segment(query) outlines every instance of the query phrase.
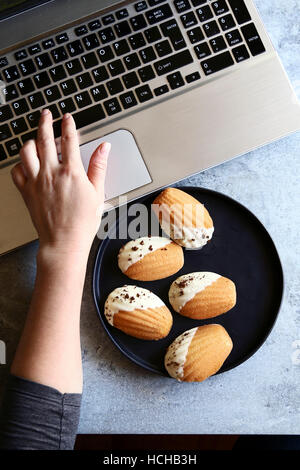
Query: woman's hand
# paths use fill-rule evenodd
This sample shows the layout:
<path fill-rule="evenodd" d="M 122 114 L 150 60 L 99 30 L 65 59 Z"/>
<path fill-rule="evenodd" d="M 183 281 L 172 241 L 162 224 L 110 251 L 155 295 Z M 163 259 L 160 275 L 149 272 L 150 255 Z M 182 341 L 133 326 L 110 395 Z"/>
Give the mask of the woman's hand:
<path fill-rule="evenodd" d="M 49 110 L 42 110 L 36 141 L 30 140 L 25 143 L 20 152 L 21 161 L 12 170 L 12 177 L 27 206 L 34 224 L 39 236 L 40 246 L 40 251 L 60 254 L 71 254 L 82 253 L 87 256 L 101 219 L 104 200 L 104 188 L 107 160 L 110 149 L 110 144 L 106 142 L 101 144 L 94 152 L 91 158 L 87 175 L 85 171 L 81 159 L 75 122 L 70 114 L 65 114 L 62 121 L 61 153 L 62 157 L 61 163 L 58 159 L 52 125 L 52 116 Z"/>

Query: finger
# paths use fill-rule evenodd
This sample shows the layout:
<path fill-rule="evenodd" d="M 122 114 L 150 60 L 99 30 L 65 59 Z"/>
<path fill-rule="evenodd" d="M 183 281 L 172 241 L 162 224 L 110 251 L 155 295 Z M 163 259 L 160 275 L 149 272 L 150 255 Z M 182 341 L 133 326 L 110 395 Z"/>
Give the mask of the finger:
<path fill-rule="evenodd" d="M 21 193 L 25 185 L 27 178 L 25 174 L 23 164 L 20 162 L 12 168 L 11 173 L 12 178 L 14 183 Z"/>
<path fill-rule="evenodd" d="M 78 165 L 83 167 L 81 159 L 79 145 L 78 136 L 76 128 L 75 122 L 71 114 L 67 113 L 63 116 L 62 125 L 61 147 L 62 163 L 65 164 L 69 164 L 73 166 Z"/>
<path fill-rule="evenodd" d="M 107 161 L 109 153 L 111 148 L 111 144 L 107 142 L 102 142 L 93 153 L 90 161 L 87 174 L 89 179 L 96 189 L 99 194 L 103 195 L 104 191 L 104 187 L 107 165 Z"/>
<path fill-rule="evenodd" d="M 52 124 L 52 114 L 48 109 L 44 109 L 41 114 L 38 130 L 36 142 L 38 152 L 38 156 L 40 160 L 41 167 L 44 166 L 54 166 L 58 164 L 58 159 L 54 140 L 54 136 Z"/>
<path fill-rule="evenodd" d="M 37 177 L 38 174 L 40 169 L 40 162 L 38 157 L 37 152 L 36 144 L 34 140 L 30 140 L 26 141 L 22 148 L 21 147 L 20 154 L 21 160 L 24 166 L 26 174 L 28 178 L 33 178 Z"/>

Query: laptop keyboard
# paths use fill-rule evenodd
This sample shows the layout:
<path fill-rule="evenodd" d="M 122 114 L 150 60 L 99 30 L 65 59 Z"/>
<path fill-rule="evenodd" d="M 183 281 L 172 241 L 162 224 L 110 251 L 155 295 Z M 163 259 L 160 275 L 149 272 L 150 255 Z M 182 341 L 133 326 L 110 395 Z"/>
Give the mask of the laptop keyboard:
<path fill-rule="evenodd" d="M 265 52 L 265 48 L 243 0 L 169 0 L 143 0 L 135 3 L 56 34 L 0 57 L 0 78 L 3 82 L 0 112 L 0 165 L 14 162 L 23 143 L 27 140 L 35 137 L 41 110 L 46 107 L 53 113 L 55 137 L 60 137 L 61 118 L 66 111 L 73 114 L 78 130 L 96 122 L 100 126 L 129 113 L 138 111 L 148 105 L 174 95 L 178 90 L 185 91 L 225 69 L 232 68 Z"/>

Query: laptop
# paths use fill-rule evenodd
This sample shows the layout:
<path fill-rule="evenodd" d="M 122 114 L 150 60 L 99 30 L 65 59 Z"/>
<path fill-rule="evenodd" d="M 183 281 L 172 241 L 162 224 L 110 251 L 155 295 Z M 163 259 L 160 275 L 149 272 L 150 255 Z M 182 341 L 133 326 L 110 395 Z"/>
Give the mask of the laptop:
<path fill-rule="evenodd" d="M 128 202 L 282 137 L 300 128 L 300 107 L 294 92 L 252 0 L 144 0 L 140 1 L 94 0 L 8 0 L 0 2 L 0 208 L 0 254 L 5 253 L 38 238 L 26 209 L 10 178 L 11 167 L 17 161 L 20 148 L 27 139 L 35 137 L 40 111 L 47 106 L 53 113 L 55 138 L 60 138 L 60 122 L 65 111 L 73 114 L 79 132 L 82 158 L 86 168 L 92 151 L 102 140 L 112 142 L 105 192 L 107 207 L 117 207 L 124 198 Z"/>

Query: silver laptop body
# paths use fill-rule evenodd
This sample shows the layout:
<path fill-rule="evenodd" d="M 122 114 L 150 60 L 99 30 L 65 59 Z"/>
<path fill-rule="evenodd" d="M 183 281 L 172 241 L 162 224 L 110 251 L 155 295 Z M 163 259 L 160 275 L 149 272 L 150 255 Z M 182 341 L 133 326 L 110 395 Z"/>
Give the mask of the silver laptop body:
<path fill-rule="evenodd" d="M 20 64 L 28 60 L 34 61 L 36 71 L 29 76 L 35 85 L 34 76 L 57 66 L 54 50 L 60 47 L 72 51 L 68 44 L 79 40 L 83 45 L 83 50 L 69 60 L 79 59 L 83 70 L 67 77 L 77 83 L 77 89 L 72 95 L 79 118 L 86 118 L 85 109 L 101 104 L 106 117 L 81 127 L 79 131 L 83 159 L 86 166 L 92 149 L 104 138 L 112 142 L 114 151 L 106 185 L 106 198 L 111 207 L 119 204 L 118 195 L 126 195 L 129 201 L 254 149 L 300 129 L 300 106 L 277 54 L 268 36 L 252 0 L 237 1 L 225 0 L 226 8 L 222 10 L 224 2 L 191 0 L 179 2 L 147 0 L 143 2 L 104 0 L 55 0 L 0 21 L 0 73 L 5 86 L 14 85 L 19 92 L 18 84 L 25 79 Z M 11 164 L 19 159 L 16 153 L 0 161 L 0 253 L 5 253 L 29 242 L 37 237 L 24 204 L 10 179 Z M 6 152 L 14 153 L 14 145 L 8 143 L 15 138 L 22 142 L 22 134 L 13 135 L 12 120 L 23 117 L 28 128 L 24 134 L 31 130 L 28 115 L 49 105 L 45 90 L 57 85 L 62 96 L 54 102 L 62 115 L 63 111 L 58 102 L 66 100 L 60 82 L 53 81 L 40 90 L 37 86 L 33 92 L 44 92 L 45 105 L 31 109 L 29 97 L 33 91 L 18 97 L 27 100 L 29 110 L 0 123 L 0 127 L 7 124 L 13 136 L 3 138 L 0 143 Z M 80 94 L 79 76 L 89 72 L 93 83 L 87 87 L 91 103 L 82 107 L 75 95 Z M 112 74 L 109 64 L 116 61 L 116 66 L 122 66 L 121 73 L 98 82 L 94 70 L 104 66 Z M 120 77 L 124 91 L 110 95 L 107 82 Z M 85 69 L 82 56 L 95 52 L 99 65 Z M 133 72 L 139 79 L 140 84 L 126 88 L 122 77 Z M 93 101 L 92 89 L 104 85 L 107 97 L 101 101 Z M 6 84 L 4 70 L 16 66 L 20 77 Z M 40 69 L 36 57 L 48 53 L 53 63 Z M 99 50 L 109 46 L 114 57 L 103 63 Z M 137 53 L 141 65 L 128 67 L 125 57 Z M 89 50 L 87 36 L 96 34 L 100 45 Z M 118 54 L 119 43 L 124 38 L 129 45 L 131 51 Z M 100 41 L 106 38 L 106 28 L 112 28 L 115 38 L 107 43 Z M 174 19 L 181 31 L 184 46 L 180 45 L 180 35 L 173 32 Z M 56 39 L 63 34 L 67 33 L 68 41 L 58 44 Z M 126 23 L 116 29 L 116 25 L 125 22 L 130 25 L 131 32 L 126 35 Z M 115 112 L 114 97 L 121 103 L 119 112 Z M 27 57 L 15 56 L 16 52 L 24 51 Z M 133 41 L 141 39 L 140 32 L 143 37 L 140 47 Z M 31 47 L 35 45 L 41 48 L 37 54 Z M 155 40 L 156 26 L 161 38 Z M 46 42 L 53 37 L 53 44 Z M 152 97 L 148 99 L 149 87 Z M 132 97 L 137 104 L 132 105 Z"/>

